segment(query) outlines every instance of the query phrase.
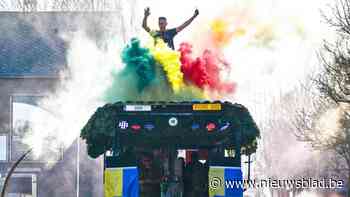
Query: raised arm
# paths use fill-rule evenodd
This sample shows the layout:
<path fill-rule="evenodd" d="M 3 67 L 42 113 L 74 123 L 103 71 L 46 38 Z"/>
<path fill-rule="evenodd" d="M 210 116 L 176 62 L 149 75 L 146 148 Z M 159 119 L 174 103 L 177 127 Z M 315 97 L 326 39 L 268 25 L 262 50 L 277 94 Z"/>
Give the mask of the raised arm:
<path fill-rule="evenodd" d="M 177 33 L 181 31 L 190 24 L 191 24 L 191 23 L 199 14 L 199 13 L 198 9 L 196 9 L 193 16 L 189 19 L 183 23 L 183 24 L 176 28 L 176 31 Z"/>
<path fill-rule="evenodd" d="M 144 16 L 142 24 L 142 27 L 146 30 L 144 31 L 150 32 L 150 29 L 147 25 L 147 19 L 150 14 L 150 9 L 151 8 L 147 7 L 144 12 Z"/>

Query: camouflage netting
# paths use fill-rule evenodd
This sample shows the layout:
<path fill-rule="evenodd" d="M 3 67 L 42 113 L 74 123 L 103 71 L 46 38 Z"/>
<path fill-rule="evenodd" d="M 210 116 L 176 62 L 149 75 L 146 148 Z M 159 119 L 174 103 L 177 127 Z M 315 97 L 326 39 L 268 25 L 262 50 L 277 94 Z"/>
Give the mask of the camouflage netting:
<path fill-rule="evenodd" d="M 118 116 L 118 110 L 121 105 L 116 103 L 114 104 L 106 104 L 105 106 L 98 108 L 96 112 L 92 116 L 82 130 L 81 135 L 82 139 L 86 140 L 87 145 L 88 155 L 93 158 L 96 158 L 101 155 L 107 150 L 111 150 L 113 143 L 113 139 L 115 138 L 116 128 L 116 119 L 114 118 Z M 255 152 L 257 147 L 257 140 L 260 136 L 259 130 L 256 125 L 249 112 L 244 106 L 240 105 L 234 104 L 230 116 L 234 118 L 233 122 L 239 126 L 235 132 L 241 129 L 242 133 L 242 153 L 247 155 Z"/>
<path fill-rule="evenodd" d="M 105 106 L 99 107 L 95 113 L 92 116 L 84 127 L 81 132 L 81 137 L 86 140 L 88 155 L 92 157 L 92 158 L 96 158 L 107 150 L 111 149 L 113 143 L 113 139 L 115 134 L 116 126 L 115 118 L 117 115 L 117 111 L 112 104 L 106 104 Z"/>
<path fill-rule="evenodd" d="M 260 139 L 260 132 L 255 122 L 249 112 L 247 108 L 246 109 L 243 105 L 239 105 L 238 110 L 231 115 L 234 117 L 238 117 L 239 121 L 239 125 L 240 125 L 243 132 L 242 133 L 242 153 L 246 155 L 248 155 L 256 152 L 257 146 L 257 141 L 259 137 Z"/>

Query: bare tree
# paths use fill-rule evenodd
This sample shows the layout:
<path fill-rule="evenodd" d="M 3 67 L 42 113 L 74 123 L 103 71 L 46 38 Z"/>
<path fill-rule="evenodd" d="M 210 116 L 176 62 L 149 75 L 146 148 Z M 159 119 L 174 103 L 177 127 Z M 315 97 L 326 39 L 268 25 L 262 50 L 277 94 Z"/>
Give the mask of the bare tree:
<path fill-rule="evenodd" d="M 336 41 L 324 41 L 323 51 L 320 53 L 321 71 L 312 78 L 312 87 L 318 91 L 319 95 L 313 95 L 308 107 L 298 111 L 295 122 L 296 130 L 296 134 L 299 140 L 308 142 L 316 149 L 325 151 L 332 150 L 340 158 L 337 162 L 336 168 L 338 168 L 340 174 L 347 174 L 349 186 L 350 184 L 350 50 L 349 46 L 350 38 L 350 0 L 338 0 L 331 9 L 331 15 L 324 15 L 324 17 L 331 28 L 334 28 L 338 36 Z M 325 122 L 329 122 L 336 126 L 331 128 L 321 125 Z M 326 114 L 333 110 L 334 114 L 330 115 Z M 340 167 L 345 162 L 346 167 Z"/>

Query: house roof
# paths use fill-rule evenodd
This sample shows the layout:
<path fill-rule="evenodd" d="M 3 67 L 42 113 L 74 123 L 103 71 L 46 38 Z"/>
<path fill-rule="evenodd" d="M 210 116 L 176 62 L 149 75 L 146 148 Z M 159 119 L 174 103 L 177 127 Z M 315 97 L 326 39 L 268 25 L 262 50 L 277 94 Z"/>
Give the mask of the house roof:
<path fill-rule="evenodd" d="M 60 38 L 53 24 L 49 24 L 52 29 L 45 28 L 45 32 L 42 32 L 29 21 L 31 20 L 26 20 L 23 13 L 1 13 L 0 22 L 0 77 L 40 76 L 57 76 L 60 70 L 65 67 L 66 63 L 65 57 L 66 49 L 66 43 Z M 36 20 L 41 19 L 38 16 Z M 44 20 L 45 20 L 45 17 L 40 17 Z"/>

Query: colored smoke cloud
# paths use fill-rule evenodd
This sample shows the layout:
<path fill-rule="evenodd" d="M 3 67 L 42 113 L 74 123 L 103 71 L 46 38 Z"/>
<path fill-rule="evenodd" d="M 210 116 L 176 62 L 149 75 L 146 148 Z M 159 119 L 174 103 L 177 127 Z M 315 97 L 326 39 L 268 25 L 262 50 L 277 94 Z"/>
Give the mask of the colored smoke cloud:
<path fill-rule="evenodd" d="M 105 99 L 110 102 L 124 99 L 129 100 L 172 100 L 177 99 L 181 100 L 208 99 L 209 91 L 219 93 L 215 95 L 229 94 L 234 92 L 235 88 L 235 84 L 226 82 L 221 79 L 221 72 L 230 66 L 223 61 L 214 53 L 209 50 L 205 50 L 201 56 L 196 58 L 192 57 L 192 46 L 188 43 L 182 43 L 178 52 L 171 49 L 161 40 L 157 40 L 146 48 L 141 46 L 141 41 L 134 37 L 124 49 L 121 56 L 122 61 L 125 65 L 124 69 L 116 73 L 112 73 L 114 80 L 111 86 L 106 92 Z M 160 94 L 155 93 L 161 91 Z M 166 97 L 163 95 L 169 95 Z"/>
<path fill-rule="evenodd" d="M 130 44 L 126 46 L 122 52 L 121 59 L 122 57 L 122 62 L 126 64 L 126 66 L 121 75 L 127 75 L 125 76 L 132 75 L 133 73 L 137 74 L 132 76 L 134 81 L 136 81 L 138 90 L 143 91 L 145 87 L 147 87 L 155 78 L 155 65 L 156 63 L 154 58 L 150 53 L 149 49 L 141 47 L 139 39 L 132 38 Z"/>
<path fill-rule="evenodd" d="M 226 67 L 220 67 L 220 63 L 225 66 L 218 58 L 216 55 L 209 50 L 204 51 L 201 57 L 193 58 L 192 55 L 192 46 L 188 43 L 182 43 L 179 50 L 181 53 L 181 60 L 182 66 L 181 68 L 187 82 L 195 84 L 198 87 L 202 89 L 207 89 L 217 91 L 221 93 L 232 93 L 236 86 L 232 83 L 226 83 L 221 80 L 220 75 L 220 70 Z"/>

